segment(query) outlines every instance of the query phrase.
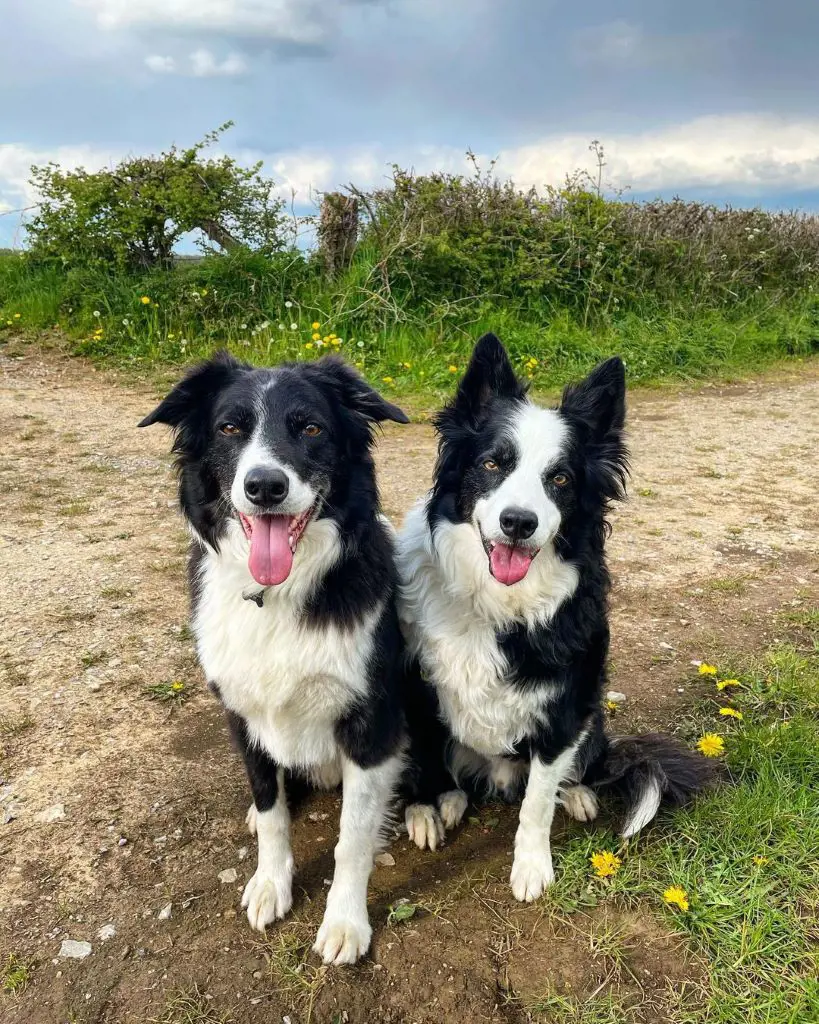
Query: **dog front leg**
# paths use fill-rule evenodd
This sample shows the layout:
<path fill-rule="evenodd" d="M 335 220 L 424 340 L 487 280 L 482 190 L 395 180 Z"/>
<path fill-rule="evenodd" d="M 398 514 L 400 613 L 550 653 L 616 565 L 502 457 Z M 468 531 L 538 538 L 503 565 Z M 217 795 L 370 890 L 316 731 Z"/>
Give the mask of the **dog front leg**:
<path fill-rule="evenodd" d="M 510 880 L 513 894 L 517 900 L 529 902 L 538 898 L 554 879 L 550 842 L 550 835 L 559 786 L 571 772 L 579 742 L 564 750 L 551 761 L 545 761 L 539 753 L 532 757 L 526 790 L 519 816 L 519 825 L 516 833 L 513 865 Z"/>
<path fill-rule="evenodd" d="M 375 767 L 363 768 L 344 755 L 342 766 L 343 798 L 339 839 L 335 849 L 335 873 L 328 896 L 326 910 L 314 947 L 326 964 L 355 963 L 369 948 L 372 932 L 367 913 L 367 887 L 390 802 L 393 797 L 402 769 L 402 758 L 393 756 Z"/>

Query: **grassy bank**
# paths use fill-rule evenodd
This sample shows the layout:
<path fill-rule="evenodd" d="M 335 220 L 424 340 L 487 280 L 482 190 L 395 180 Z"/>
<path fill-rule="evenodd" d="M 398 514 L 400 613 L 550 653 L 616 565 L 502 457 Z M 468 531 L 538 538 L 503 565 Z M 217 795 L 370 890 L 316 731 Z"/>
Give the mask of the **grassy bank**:
<path fill-rule="evenodd" d="M 617 352 L 627 361 L 631 383 L 640 383 L 747 372 L 787 357 L 811 355 L 819 346 L 819 301 L 810 292 L 787 295 L 762 293 L 731 306 L 655 303 L 647 298 L 628 309 L 612 308 L 586 323 L 572 309 L 532 300 L 496 299 L 430 307 L 387 320 L 372 315 L 363 281 L 371 272 L 363 254 L 344 280 L 331 288 L 310 275 L 309 264 L 299 254 L 266 259 L 250 256 L 216 256 L 141 275 L 110 274 L 97 270 L 64 271 L 32 264 L 19 255 L 0 255 L 0 336 L 58 330 L 66 335 L 73 351 L 116 365 L 183 365 L 224 345 L 243 358 L 262 363 L 314 358 L 329 351 L 340 351 L 378 385 L 397 394 L 440 391 L 450 387 L 454 375 L 462 370 L 475 339 L 485 330 L 495 330 L 507 344 L 519 369 L 539 388 L 552 388 L 579 376 L 604 357 Z"/>

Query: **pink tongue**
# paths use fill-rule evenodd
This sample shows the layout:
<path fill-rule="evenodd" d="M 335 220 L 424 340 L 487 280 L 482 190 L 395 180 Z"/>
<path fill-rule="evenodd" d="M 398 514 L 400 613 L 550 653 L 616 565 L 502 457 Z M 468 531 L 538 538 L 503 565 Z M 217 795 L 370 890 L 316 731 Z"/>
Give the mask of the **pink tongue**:
<path fill-rule="evenodd" d="M 500 582 L 508 586 L 518 582 L 526 576 L 534 556 L 524 549 L 504 544 L 498 543 L 493 548 L 490 555 L 490 563 L 493 576 Z"/>
<path fill-rule="evenodd" d="M 257 582 L 265 586 L 278 585 L 287 579 L 292 569 L 293 557 L 288 540 L 290 525 L 290 516 L 260 515 L 253 517 L 250 543 L 249 568 L 252 575 Z"/>

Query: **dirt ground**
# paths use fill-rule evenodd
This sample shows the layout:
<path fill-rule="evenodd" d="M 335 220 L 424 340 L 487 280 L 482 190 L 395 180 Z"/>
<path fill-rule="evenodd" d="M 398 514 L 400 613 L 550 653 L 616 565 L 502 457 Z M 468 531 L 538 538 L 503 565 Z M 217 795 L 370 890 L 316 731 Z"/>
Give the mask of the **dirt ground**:
<path fill-rule="evenodd" d="M 240 890 L 252 873 L 256 850 L 243 825 L 249 798 L 240 762 L 231 749 L 217 703 L 205 690 L 186 625 L 185 534 L 176 507 L 166 433 L 134 428 L 157 398 L 150 387 L 127 385 L 79 361 L 25 351 L 14 356 L 0 352 L 0 750 L 0 951 L 32 964 L 30 985 L 18 996 L 0 994 L 0 1021 L 33 1024 L 201 1020 L 195 1015 L 162 1016 L 175 994 L 195 988 L 214 1020 L 353 1022 L 527 1021 L 529 1009 L 551 991 L 584 995 L 610 986 L 639 1002 L 645 1021 L 667 1020 L 668 999 L 696 975 L 676 938 L 647 916 L 621 909 L 616 928 L 628 937 L 628 971 L 613 975 L 595 938 L 609 926 L 600 907 L 566 917 L 551 910 L 548 897 L 533 906 L 516 907 L 507 886 L 515 810 L 502 808 L 468 822 L 438 854 L 420 854 L 400 835 L 389 849 L 395 864 L 376 867 L 371 888 L 372 952 L 357 968 L 324 970 L 305 948 L 320 919 L 332 863 L 339 799 L 331 794 L 313 797 L 295 819 L 296 901 L 293 916 L 264 937 L 250 931 L 240 907 Z M 629 698 L 614 727 L 673 727 L 701 687 L 690 661 L 763 648 L 777 639 L 775 612 L 819 597 L 816 449 L 819 436 L 819 363 L 742 384 L 632 395 L 629 420 L 633 462 L 630 502 L 616 515 L 609 553 L 614 573 L 612 685 Z M 396 522 L 428 482 L 435 450 L 429 426 L 387 429 L 377 456 L 386 511 Z M 181 707 L 149 699 L 146 686 L 181 679 L 193 694 Z M 405 924 L 387 924 L 388 907 L 403 897 L 426 907 Z M 83 960 L 60 958 L 63 939 L 88 941 L 93 951 Z M 556 869 L 560 871 L 561 834 L 584 827 L 560 818 L 555 831 Z M 224 869 L 235 869 L 236 881 L 219 881 Z"/>

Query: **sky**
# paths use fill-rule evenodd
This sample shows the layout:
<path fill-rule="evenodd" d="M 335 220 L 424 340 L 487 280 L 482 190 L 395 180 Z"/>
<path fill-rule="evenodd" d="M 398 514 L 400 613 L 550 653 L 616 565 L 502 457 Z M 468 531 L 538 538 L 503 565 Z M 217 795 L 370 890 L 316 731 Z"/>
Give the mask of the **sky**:
<path fill-rule="evenodd" d="M 591 139 L 602 141 L 606 156 L 603 182 L 638 198 L 673 195 L 739 205 L 819 211 L 819 5 L 811 0 L 585 0 L 584 4 L 537 0 L 27 0 L 0 0 L 3 45 L 0 78 L 0 245 L 23 244 L 21 209 L 37 202 L 28 181 L 30 164 L 54 160 L 65 167 L 100 168 L 125 157 L 193 143 L 227 119 L 236 123 L 220 145 L 243 162 L 263 160 L 265 171 L 300 209 L 312 205 L 317 193 L 353 182 L 361 188 L 387 181 L 392 163 L 419 170 L 464 170 L 466 150 L 523 186 L 557 184 L 576 168 L 592 169 Z"/>

